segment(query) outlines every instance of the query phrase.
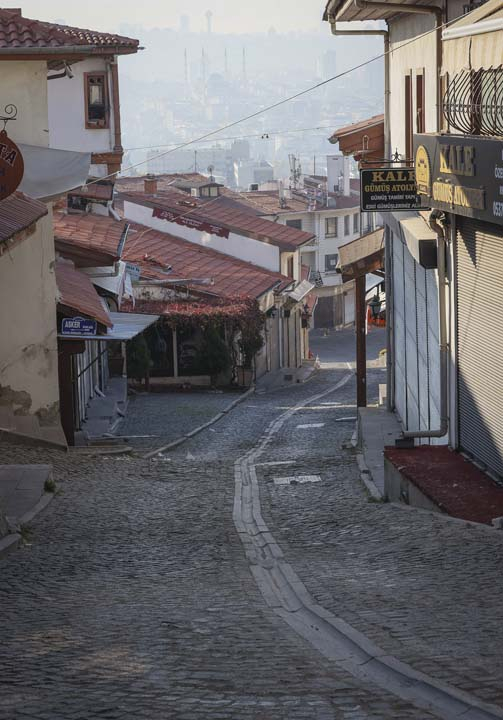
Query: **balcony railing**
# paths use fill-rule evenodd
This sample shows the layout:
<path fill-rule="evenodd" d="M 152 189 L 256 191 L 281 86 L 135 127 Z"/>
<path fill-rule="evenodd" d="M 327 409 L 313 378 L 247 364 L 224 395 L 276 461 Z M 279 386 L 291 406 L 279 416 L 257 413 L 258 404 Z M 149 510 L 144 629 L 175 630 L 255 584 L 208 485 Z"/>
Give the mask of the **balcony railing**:
<path fill-rule="evenodd" d="M 473 70 L 463 70 L 456 74 L 449 84 L 442 105 L 444 115 L 450 127 L 456 129 L 465 134 L 491 136 L 498 136 L 503 135 L 503 65 L 496 68 Z"/>

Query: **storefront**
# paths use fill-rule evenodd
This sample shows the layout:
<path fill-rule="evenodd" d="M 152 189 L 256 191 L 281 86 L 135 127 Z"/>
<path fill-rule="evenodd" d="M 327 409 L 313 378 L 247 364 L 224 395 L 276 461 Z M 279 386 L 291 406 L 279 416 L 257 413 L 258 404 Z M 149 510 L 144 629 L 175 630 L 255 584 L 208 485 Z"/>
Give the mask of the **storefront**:
<path fill-rule="evenodd" d="M 446 135 L 418 135 L 415 139 L 416 167 L 418 189 L 430 207 L 445 212 L 451 230 L 453 269 L 452 273 L 456 336 L 457 445 L 460 450 L 465 451 L 493 475 L 503 478 L 503 424 L 500 417 L 503 404 L 503 330 L 501 326 L 499 309 L 503 291 L 503 142 L 492 138 Z"/>

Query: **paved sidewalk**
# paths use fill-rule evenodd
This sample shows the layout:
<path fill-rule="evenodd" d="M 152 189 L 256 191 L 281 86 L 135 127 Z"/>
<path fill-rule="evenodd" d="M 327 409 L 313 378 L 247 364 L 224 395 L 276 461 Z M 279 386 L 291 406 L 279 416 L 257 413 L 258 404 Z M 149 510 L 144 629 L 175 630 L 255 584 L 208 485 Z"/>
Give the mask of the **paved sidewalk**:
<path fill-rule="evenodd" d="M 173 441 L 207 422 L 230 405 L 232 401 L 240 397 L 240 393 L 216 392 L 209 392 L 163 393 L 144 393 L 131 396 L 126 417 L 117 427 L 115 434 L 125 437 L 128 445 L 141 448 L 160 447 Z"/>

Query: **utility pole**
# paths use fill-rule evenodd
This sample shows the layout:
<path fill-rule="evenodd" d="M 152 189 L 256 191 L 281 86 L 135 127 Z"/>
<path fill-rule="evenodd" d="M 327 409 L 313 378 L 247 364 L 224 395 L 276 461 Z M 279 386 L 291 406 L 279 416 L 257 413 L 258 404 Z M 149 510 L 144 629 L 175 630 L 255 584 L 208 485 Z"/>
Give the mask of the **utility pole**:
<path fill-rule="evenodd" d="M 194 172 L 196 173 L 198 172 L 197 161 L 197 150 L 194 150 Z"/>

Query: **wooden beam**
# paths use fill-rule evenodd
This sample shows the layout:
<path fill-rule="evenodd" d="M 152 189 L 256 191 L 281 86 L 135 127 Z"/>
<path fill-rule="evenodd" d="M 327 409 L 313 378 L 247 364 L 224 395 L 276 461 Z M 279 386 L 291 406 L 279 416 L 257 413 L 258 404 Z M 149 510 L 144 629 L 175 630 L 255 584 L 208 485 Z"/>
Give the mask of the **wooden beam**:
<path fill-rule="evenodd" d="M 355 308 L 356 312 L 356 365 L 357 387 L 357 407 L 366 407 L 367 403 L 366 382 L 366 304 L 365 300 L 366 292 L 366 281 L 365 274 L 356 278 L 355 282 L 356 304 Z"/>

